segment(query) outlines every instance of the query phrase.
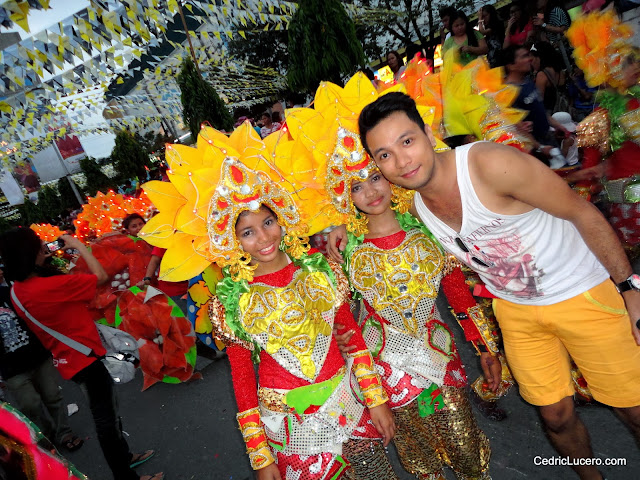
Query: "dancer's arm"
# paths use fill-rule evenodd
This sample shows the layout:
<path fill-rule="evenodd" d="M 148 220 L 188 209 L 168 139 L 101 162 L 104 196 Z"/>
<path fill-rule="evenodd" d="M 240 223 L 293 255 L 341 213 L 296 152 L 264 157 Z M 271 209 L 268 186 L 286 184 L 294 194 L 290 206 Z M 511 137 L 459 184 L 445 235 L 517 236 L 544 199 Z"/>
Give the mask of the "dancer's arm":
<path fill-rule="evenodd" d="M 266 433 L 262 424 L 258 404 L 257 386 L 254 368 L 250 351 L 240 346 L 230 345 L 226 348 L 231 367 L 232 381 L 238 409 L 237 419 L 245 442 L 251 465 L 254 470 L 260 470 L 273 464 L 275 459 L 268 445 Z M 277 480 L 279 476 L 273 476 L 273 467 L 259 475 L 260 480 Z"/>
<path fill-rule="evenodd" d="M 488 388 L 494 392 L 498 389 L 502 376 L 502 367 L 498 355 L 499 351 L 495 337 L 481 308 L 472 296 L 466 283 L 464 275 L 459 267 L 455 267 L 451 272 L 442 279 L 441 285 L 449 303 L 456 315 L 456 319 L 462 328 L 466 339 L 472 343 L 480 355 L 480 361 L 483 372 L 488 384 Z"/>

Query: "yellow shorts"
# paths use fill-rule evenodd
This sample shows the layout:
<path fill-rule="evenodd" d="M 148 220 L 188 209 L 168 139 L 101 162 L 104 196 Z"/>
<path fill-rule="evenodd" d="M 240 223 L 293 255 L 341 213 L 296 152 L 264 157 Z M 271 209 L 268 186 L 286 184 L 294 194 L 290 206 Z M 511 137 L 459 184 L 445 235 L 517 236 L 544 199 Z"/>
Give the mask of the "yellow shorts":
<path fill-rule="evenodd" d="M 546 306 L 519 305 L 502 299 L 495 299 L 493 304 L 495 315 L 501 328 L 507 360 L 522 396 L 529 403 L 539 406 L 551 405 L 574 393 L 570 370 L 570 356 L 582 372 L 595 399 L 609 406 L 624 408 L 640 405 L 640 346 L 637 346 L 631 333 L 631 326 L 622 297 L 610 279 L 586 292 L 565 301 Z"/>

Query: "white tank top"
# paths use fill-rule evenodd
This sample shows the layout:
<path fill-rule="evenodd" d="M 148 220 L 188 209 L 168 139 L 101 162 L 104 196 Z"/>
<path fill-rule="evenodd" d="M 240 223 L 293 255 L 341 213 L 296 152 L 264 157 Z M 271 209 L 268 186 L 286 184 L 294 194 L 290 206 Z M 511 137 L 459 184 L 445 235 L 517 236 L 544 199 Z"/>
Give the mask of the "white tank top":
<path fill-rule="evenodd" d="M 462 262 L 477 271 L 489 291 L 497 297 L 519 304 L 538 305 L 550 305 L 566 300 L 584 292 L 608 279 L 609 274 L 585 243 L 574 225 L 570 222 L 553 216 L 539 209 L 518 215 L 503 215 L 492 212 L 480 203 L 470 179 L 468 165 L 468 153 L 474 143 L 456 148 L 457 179 L 462 203 L 462 226 L 459 234 L 435 216 L 425 205 L 419 193 L 415 194 L 415 204 L 420 218 L 446 249 Z"/>

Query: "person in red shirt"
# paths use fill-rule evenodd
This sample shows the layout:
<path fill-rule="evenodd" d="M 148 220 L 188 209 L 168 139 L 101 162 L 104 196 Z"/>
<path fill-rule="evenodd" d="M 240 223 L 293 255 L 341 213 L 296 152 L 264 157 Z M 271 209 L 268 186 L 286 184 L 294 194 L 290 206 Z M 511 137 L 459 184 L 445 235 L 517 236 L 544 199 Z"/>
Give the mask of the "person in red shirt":
<path fill-rule="evenodd" d="M 55 269 L 44 265 L 48 254 L 47 248 L 32 229 L 20 228 L 5 233 L 0 238 L 0 251 L 5 262 L 5 278 L 14 282 L 13 290 L 22 307 L 13 302 L 16 311 L 43 344 L 53 355 L 55 365 L 63 378 L 72 380 L 80 386 L 87 396 L 101 447 L 108 464 L 116 480 L 162 480 L 163 474 L 139 476 L 131 469 L 153 456 L 154 452 L 149 450 L 141 454 L 132 454 L 122 434 L 111 377 L 99 358 L 106 353 L 87 306 L 95 295 L 96 287 L 107 281 L 108 276 L 98 261 L 77 238 L 65 235 L 59 238 L 64 242 L 64 248 L 75 248 L 86 262 L 92 274 L 62 275 Z M 91 348 L 94 355 L 86 356 L 56 339 L 29 320 L 25 311 L 41 323 L 62 334 Z"/>

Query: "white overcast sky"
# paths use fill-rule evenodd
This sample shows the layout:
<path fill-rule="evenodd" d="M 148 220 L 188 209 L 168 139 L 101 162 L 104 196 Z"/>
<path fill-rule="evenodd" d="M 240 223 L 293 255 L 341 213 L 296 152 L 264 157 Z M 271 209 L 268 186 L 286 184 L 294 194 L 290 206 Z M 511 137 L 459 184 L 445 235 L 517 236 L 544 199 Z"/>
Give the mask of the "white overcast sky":
<path fill-rule="evenodd" d="M 30 33 L 27 33 L 15 24 L 12 28 L 2 31 L 14 31 L 19 33 L 23 39 L 41 31 L 50 26 L 60 21 L 89 6 L 90 4 L 89 0 L 51 0 L 49 4 L 51 8 L 47 10 L 41 10 L 31 9 L 28 18 Z"/>

